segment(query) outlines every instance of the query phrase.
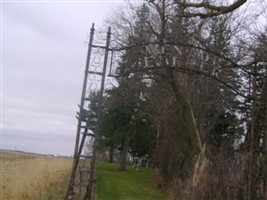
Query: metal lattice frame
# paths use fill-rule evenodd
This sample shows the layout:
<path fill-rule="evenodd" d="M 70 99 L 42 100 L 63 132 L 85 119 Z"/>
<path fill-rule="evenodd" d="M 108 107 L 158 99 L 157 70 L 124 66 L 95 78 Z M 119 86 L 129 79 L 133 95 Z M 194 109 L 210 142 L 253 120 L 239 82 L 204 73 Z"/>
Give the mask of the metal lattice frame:
<path fill-rule="evenodd" d="M 85 69 L 83 85 L 81 99 L 79 107 L 79 111 L 77 116 L 78 122 L 77 128 L 73 162 L 71 175 L 66 195 L 65 200 L 76 200 L 81 199 L 86 200 L 90 200 L 94 199 L 94 195 L 96 179 L 96 146 L 98 138 L 98 131 L 100 124 L 100 120 L 103 100 L 103 96 L 106 74 L 108 59 L 110 41 L 110 37 L 111 33 L 109 27 L 107 34 L 105 47 L 93 45 L 94 31 L 94 24 L 92 24 L 89 41 L 87 57 Z M 98 106 L 96 115 L 97 119 L 96 123 L 91 124 L 84 114 L 84 113 L 88 112 L 88 106 L 92 100 L 88 97 L 90 91 L 99 91 L 98 93 L 97 104 Z M 90 137 L 93 141 L 93 147 L 92 151 L 89 155 L 83 154 L 83 149 L 85 145 L 86 138 Z M 95 53 L 95 57 L 91 60 L 93 50 L 97 50 Z M 100 50 L 104 51 L 104 58 L 99 52 Z M 97 83 L 100 79 L 101 81 L 100 85 Z M 101 66 L 102 62 L 101 61 L 103 58 L 103 66 Z M 96 56 L 101 56 L 97 59 Z"/>

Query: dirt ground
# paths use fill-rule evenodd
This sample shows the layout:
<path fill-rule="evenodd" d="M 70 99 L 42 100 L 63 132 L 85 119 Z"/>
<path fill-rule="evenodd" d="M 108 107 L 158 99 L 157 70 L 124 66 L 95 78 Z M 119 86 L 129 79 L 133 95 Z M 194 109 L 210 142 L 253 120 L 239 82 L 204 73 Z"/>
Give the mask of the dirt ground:
<path fill-rule="evenodd" d="M 23 153 L 24 152 L 16 152 L 0 151 L 0 200 L 25 200 L 34 199 L 39 196 L 41 196 L 44 192 L 60 182 L 68 176 L 71 170 L 72 160 L 71 158 L 57 157 L 40 155 Z"/>

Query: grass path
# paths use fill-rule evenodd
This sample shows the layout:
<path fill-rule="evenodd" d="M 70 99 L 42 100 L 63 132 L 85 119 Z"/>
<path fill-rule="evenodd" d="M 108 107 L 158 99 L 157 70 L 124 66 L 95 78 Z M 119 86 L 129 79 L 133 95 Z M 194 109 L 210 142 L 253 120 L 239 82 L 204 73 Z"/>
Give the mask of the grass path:
<path fill-rule="evenodd" d="M 163 200 L 164 194 L 161 190 L 157 189 L 155 182 L 153 179 L 153 175 L 154 173 L 153 169 L 141 168 L 141 171 L 135 171 L 132 167 L 128 167 L 126 172 L 122 172 L 118 171 L 118 164 L 113 164 L 101 162 L 97 162 L 97 200 Z"/>

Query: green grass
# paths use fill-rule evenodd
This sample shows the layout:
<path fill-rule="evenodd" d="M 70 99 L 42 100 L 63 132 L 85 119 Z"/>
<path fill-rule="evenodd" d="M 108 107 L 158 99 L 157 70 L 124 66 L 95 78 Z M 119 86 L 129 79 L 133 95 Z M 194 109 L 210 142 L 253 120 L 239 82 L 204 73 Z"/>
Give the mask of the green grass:
<path fill-rule="evenodd" d="M 154 173 L 153 169 L 142 168 L 138 171 L 136 171 L 129 165 L 126 172 L 122 172 L 118 171 L 118 165 L 109 163 L 102 162 L 98 162 L 97 165 L 97 200 L 163 200 L 164 195 L 163 191 L 157 189 L 156 183 L 153 179 L 153 175 Z"/>

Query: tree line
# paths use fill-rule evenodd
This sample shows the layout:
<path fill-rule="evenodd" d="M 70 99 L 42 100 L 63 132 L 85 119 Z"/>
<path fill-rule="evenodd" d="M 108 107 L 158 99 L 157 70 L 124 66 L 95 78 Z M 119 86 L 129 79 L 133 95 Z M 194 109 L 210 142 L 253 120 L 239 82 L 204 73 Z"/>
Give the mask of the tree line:
<path fill-rule="evenodd" d="M 171 199 L 267 199 L 267 185 L 267 81 L 266 77 L 267 63 L 267 41 L 265 21 L 259 21 L 263 24 L 262 29 L 252 25 L 260 16 L 264 16 L 264 2 L 256 4 L 263 7 L 253 10 L 254 4 L 244 0 L 237 0 L 227 4 L 225 1 L 209 1 L 151 0 L 138 4 L 128 3 L 127 9 L 121 9 L 106 21 L 113 28 L 112 41 L 113 46 L 122 52 L 116 72 L 117 87 L 106 89 L 99 133 L 98 151 L 107 154 L 110 162 L 114 162 L 114 156 L 118 154 L 119 170 L 126 170 L 125 165 L 129 156 L 136 158 L 146 158 L 151 166 L 155 167 L 157 173 L 155 178 L 159 186 L 167 189 Z M 95 119 L 96 103 L 91 103 L 89 116 Z M 92 98 L 98 98 L 97 92 L 91 94 Z"/>

